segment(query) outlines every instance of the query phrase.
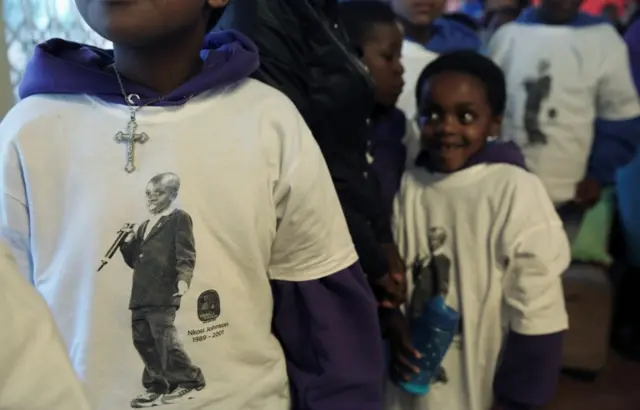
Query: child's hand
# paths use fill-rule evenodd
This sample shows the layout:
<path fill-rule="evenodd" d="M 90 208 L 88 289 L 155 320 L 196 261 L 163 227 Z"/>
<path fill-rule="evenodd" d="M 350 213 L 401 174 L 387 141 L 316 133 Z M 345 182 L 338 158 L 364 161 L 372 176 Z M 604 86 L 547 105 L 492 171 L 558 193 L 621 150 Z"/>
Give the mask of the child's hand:
<path fill-rule="evenodd" d="M 590 178 L 586 178 L 578 184 L 576 191 L 575 202 L 580 205 L 587 209 L 592 207 L 599 201 L 601 194 L 602 186 L 599 182 L 594 180 Z"/>
<path fill-rule="evenodd" d="M 394 243 L 383 243 L 381 247 L 388 261 L 388 265 L 389 273 L 386 275 L 373 281 L 372 286 L 378 300 L 383 307 L 395 308 L 400 306 L 406 302 L 407 294 L 406 267 Z"/>
<path fill-rule="evenodd" d="M 382 324 L 390 343 L 391 376 L 393 380 L 407 381 L 413 374 L 419 373 L 420 369 L 411 363 L 412 358 L 417 359 L 421 357 L 420 353 L 414 348 L 411 339 L 409 325 L 404 316 L 399 310 L 396 309 L 380 319 L 386 322 Z"/>
<path fill-rule="evenodd" d="M 136 230 L 137 230 L 137 225 L 135 224 L 128 224 L 123 227 L 123 231 L 127 233 L 124 239 L 124 243 L 129 244 L 134 239 Z"/>
<path fill-rule="evenodd" d="M 177 285 L 178 292 L 173 295 L 175 297 L 181 297 L 185 295 L 187 293 L 188 289 L 188 284 L 184 281 L 179 281 Z"/>
<path fill-rule="evenodd" d="M 388 261 L 389 267 L 389 272 L 394 275 L 397 274 L 402 274 L 403 278 L 406 273 L 406 266 L 395 244 L 393 243 L 386 243 L 380 245 L 385 254 Z"/>
<path fill-rule="evenodd" d="M 381 277 L 373 280 L 372 279 L 371 286 L 377 299 L 380 303 L 380 306 L 388 308 L 396 308 L 402 305 L 406 300 L 407 287 L 406 283 L 405 276 L 400 274 L 393 274 L 389 273 Z"/>

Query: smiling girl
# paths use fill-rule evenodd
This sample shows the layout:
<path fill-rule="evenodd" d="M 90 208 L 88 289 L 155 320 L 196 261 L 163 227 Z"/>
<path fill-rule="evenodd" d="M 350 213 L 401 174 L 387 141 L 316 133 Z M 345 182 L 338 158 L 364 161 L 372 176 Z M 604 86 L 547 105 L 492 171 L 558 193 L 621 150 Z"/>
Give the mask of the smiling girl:
<path fill-rule="evenodd" d="M 394 207 L 395 232 L 399 249 L 408 266 L 417 261 L 425 266 L 446 259 L 444 266 L 449 282 L 444 296 L 446 305 L 460 313 L 463 320 L 459 331 L 441 363 L 443 376 L 432 381 L 430 392 L 425 396 L 410 397 L 396 389 L 389 393 L 389 407 L 416 410 L 445 409 L 450 410 L 531 409 L 547 403 L 554 391 L 560 366 L 562 332 L 568 327 L 560 277 L 570 260 L 568 242 L 561 223 L 547 194 L 539 179 L 524 169 L 522 157 L 514 145 L 494 142 L 492 137 L 498 133 L 506 99 L 504 77 L 500 69 L 488 59 L 474 52 L 457 52 L 440 56 L 421 73 L 417 88 L 419 119 L 423 148 L 416 168 L 405 173 Z M 400 380 L 408 380 L 419 370 L 412 364 L 413 349 L 424 353 L 424 346 L 412 346 L 407 342 L 392 353 L 392 373 Z M 441 239 L 435 247 L 432 233 L 437 231 Z M 414 311 L 423 307 L 410 306 Z"/>

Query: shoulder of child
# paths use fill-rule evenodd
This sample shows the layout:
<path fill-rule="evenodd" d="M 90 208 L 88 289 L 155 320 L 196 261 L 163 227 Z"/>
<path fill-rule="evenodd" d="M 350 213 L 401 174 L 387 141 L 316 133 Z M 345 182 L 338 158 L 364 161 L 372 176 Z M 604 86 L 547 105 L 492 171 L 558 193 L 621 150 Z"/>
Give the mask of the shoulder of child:
<path fill-rule="evenodd" d="M 624 47 L 626 50 L 626 44 L 622 36 L 618 32 L 612 24 L 606 23 L 594 25 L 589 27 L 590 30 L 601 39 L 599 46 L 609 48 L 613 46 L 616 47 Z"/>
<path fill-rule="evenodd" d="M 493 34 L 489 42 L 489 45 L 494 44 L 500 43 L 507 38 L 511 37 L 514 33 L 518 31 L 519 28 L 523 27 L 522 23 L 515 22 L 510 22 L 503 25 L 498 28 Z"/>
<path fill-rule="evenodd" d="M 2 120 L 1 124 L 4 130 L 22 126 L 37 121 L 50 120 L 73 108 L 73 107 L 86 102 L 86 98 L 80 95 L 43 94 L 41 95 L 33 95 L 17 102 L 9 111 Z M 0 133 L 5 136 L 7 131 Z"/>
<path fill-rule="evenodd" d="M 400 188 L 400 192 L 401 192 L 411 186 L 416 185 L 428 185 L 433 182 L 437 180 L 436 176 L 428 171 L 421 167 L 416 167 L 405 170 L 403 174 L 401 180 Z"/>
<path fill-rule="evenodd" d="M 230 92 L 234 95 L 239 106 L 239 113 L 252 106 L 254 107 L 258 106 L 260 112 L 269 117 L 272 121 L 276 122 L 283 121 L 304 122 L 297 108 L 291 100 L 283 93 L 279 90 L 271 86 L 254 79 L 248 78 L 238 83 Z"/>
<path fill-rule="evenodd" d="M 0 123 L 0 148 L 5 144 L 18 140 L 28 133 L 30 137 L 34 136 L 39 137 L 46 138 L 51 135 L 52 130 L 58 130 L 60 125 L 64 119 L 71 116 L 77 118 L 77 108 L 82 104 L 86 104 L 87 100 L 85 96 L 79 95 L 59 95 L 47 94 L 45 95 L 36 95 L 25 98 L 14 105 L 4 117 Z"/>
<path fill-rule="evenodd" d="M 555 208 L 540 178 L 533 173 L 516 166 L 504 164 L 496 164 L 495 169 L 496 181 L 491 185 L 495 187 L 492 191 L 495 195 L 501 195 L 504 201 L 503 204 L 509 208 L 512 215 L 518 217 L 515 219 L 521 219 L 517 224 L 523 223 L 527 226 L 546 224 L 560 224 Z"/>
<path fill-rule="evenodd" d="M 501 181 L 505 184 L 511 187 L 514 191 L 519 192 L 535 194 L 546 191 L 539 177 L 533 173 L 519 166 L 508 164 L 492 164 L 488 166 L 494 172 L 490 173 L 496 178 L 496 182 Z"/>
<path fill-rule="evenodd" d="M 249 96 L 253 97 L 254 101 L 259 102 L 266 100 L 285 101 L 289 101 L 285 94 L 273 87 L 260 81 L 250 78 L 246 78 L 236 83 L 227 89 L 232 93 L 244 96 Z"/>
<path fill-rule="evenodd" d="M 178 208 L 174 210 L 175 215 L 177 219 L 189 222 L 190 223 L 192 223 L 192 219 L 189 213 L 181 209 Z"/>

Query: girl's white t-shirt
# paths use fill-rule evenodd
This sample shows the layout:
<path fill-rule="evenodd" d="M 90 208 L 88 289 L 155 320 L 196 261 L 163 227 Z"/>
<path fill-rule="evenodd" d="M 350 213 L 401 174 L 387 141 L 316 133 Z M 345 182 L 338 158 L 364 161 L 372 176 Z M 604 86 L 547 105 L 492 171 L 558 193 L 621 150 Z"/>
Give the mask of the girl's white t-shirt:
<path fill-rule="evenodd" d="M 398 247 L 408 266 L 418 260 L 427 265 L 435 258 L 445 259 L 447 263 L 438 262 L 440 271 L 446 266 L 449 288 L 445 303 L 461 314 L 461 328 L 443 361 L 447 382 L 434 382 L 427 397 L 413 397 L 390 385 L 387 393 L 387 410 L 489 410 L 493 399 L 493 380 L 506 333 L 510 329 L 525 335 L 540 335 L 558 332 L 567 328 L 568 321 L 565 309 L 561 278 L 570 261 L 568 240 L 554 208 L 541 182 L 535 175 L 514 166 L 505 164 L 481 164 L 447 175 L 432 174 L 421 168 L 412 169 L 405 174 L 394 207 L 394 230 Z M 411 272 L 408 272 L 410 290 L 412 286 Z"/>

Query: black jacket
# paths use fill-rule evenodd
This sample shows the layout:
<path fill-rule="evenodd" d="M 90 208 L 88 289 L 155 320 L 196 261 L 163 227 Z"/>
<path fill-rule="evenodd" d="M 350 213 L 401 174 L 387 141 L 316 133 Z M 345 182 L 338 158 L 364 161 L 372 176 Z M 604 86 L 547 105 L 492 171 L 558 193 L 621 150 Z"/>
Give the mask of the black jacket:
<path fill-rule="evenodd" d="M 133 269 L 133 281 L 130 302 L 130 309 L 153 307 L 165 307 L 174 306 L 179 307 L 181 298 L 174 296 L 178 290 L 177 283 L 184 280 L 189 285 L 192 279 L 196 260 L 195 243 L 191 217 L 184 211 L 177 209 L 168 215 L 161 217 L 153 227 L 149 227 L 149 219 L 140 225 L 131 241 L 123 243 L 119 248 L 126 264 Z"/>
<path fill-rule="evenodd" d="M 251 38 L 260 49 L 261 67 L 255 77 L 285 93 L 295 104 L 309 126 L 323 153 L 336 187 L 361 264 L 368 275 L 375 277 L 385 274 L 388 270 L 387 259 L 378 244 L 391 242 L 390 217 L 383 207 L 380 192 L 372 180 L 366 158 L 368 127 L 368 118 L 373 109 L 374 102 L 373 85 L 365 67 L 348 45 L 348 40 L 339 23 L 337 0 L 232 0 L 217 26 L 216 29 L 235 29 Z"/>

